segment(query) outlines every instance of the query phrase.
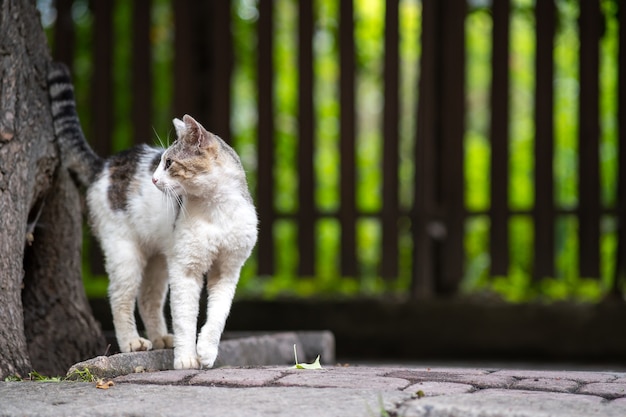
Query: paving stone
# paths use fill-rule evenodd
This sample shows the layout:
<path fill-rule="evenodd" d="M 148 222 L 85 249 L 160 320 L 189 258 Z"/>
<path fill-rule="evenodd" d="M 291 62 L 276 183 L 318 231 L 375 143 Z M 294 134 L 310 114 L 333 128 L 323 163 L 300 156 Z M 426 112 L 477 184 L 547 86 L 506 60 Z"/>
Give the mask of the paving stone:
<path fill-rule="evenodd" d="M 579 386 L 579 383 L 575 381 L 564 379 L 536 378 L 530 378 L 528 379 L 523 379 L 515 382 L 510 388 L 514 389 L 555 392 L 573 392 L 577 390 Z"/>
<path fill-rule="evenodd" d="M 322 370 L 342 373 L 346 375 L 351 374 L 356 377 L 385 376 L 390 373 L 390 368 L 378 367 L 354 366 L 330 366 L 322 363 Z M 297 374 L 302 372 L 302 369 L 297 369 L 292 366 L 271 366 L 263 368 L 265 369 L 283 372 L 288 374 L 291 373 Z M 399 368 L 403 370 L 407 368 Z"/>
<path fill-rule="evenodd" d="M 387 376 L 407 379 L 414 382 L 434 381 L 435 382 L 450 382 L 468 384 L 481 389 L 492 388 L 507 388 L 513 384 L 516 380 L 512 376 L 496 375 L 494 373 L 488 374 L 480 374 L 473 372 L 466 372 L 462 370 L 458 371 L 439 371 L 435 372 L 429 371 L 409 370 L 404 371 L 390 372 Z"/>
<path fill-rule="evenodd" d="M 282 372 L 263 369 L 229 368 L 221 368 L 202 371 L 189 380 L 189 385 L 230 386 L 247 387 L 262 386 L 270 384 L 275 380 L 282 376 Z"/>
<path fill-rule="evenodd" d="M 414 372 L 420 372 L 436 374 L 448 374 L 471 375 L 484 375 L 491 374 L 494 372 L 489 370 L 483 369 L 473 368 L 451 367 L 416 367 L 406 368 L 397 370 L 406 370 Z M 390 369 L 388 366 L 386 369 Z"/>
<path fill-rule="evenodd" d="M 338 369 L 334 369 L 334 373 L 328 370 L 298 370 L 298 372 L 291 372 L 287 375 L 277 380 L 275 384 L 286 386 L 328 387 L 343 388 L 373 389 L 388 390 L 401 390 L 410 384 L 408 380 L 394 377 L 369 376 L 365 375 L 360 376 L 347 372 L 342 372 Z"/>
<path fill-rule="evenodd" d="M 494 389 L 488 389 L 469 394 L 465 394 L 433 397 L 426 397 L 410 401 L 399 407 L 397 415 L 408 417 L 499 417 L 505 416 L 526 417 L 570 417 L 574 416 L 597 417 L 622 417 L 624 409 L 620 406 L 612 406 L 599 397 L 585 395 Z"/>
<path fill-rule="evenodd" d="M 611 382 L 618 383 L 626 383 L 626 377 L 622 377 L 618 376 L 617 379 L 611 381 Z"/>
<path fill-rule="evenodd" d="M 200 372 L 199 370 L 168 370 L 164 371 L 135 373 L 121 376 L 115 378 L 113 382 L 120 383 L 150 384 L 163 385 L 175 385 L 186 384 L 192 377 Z"/>
<path fill-rule="evenodd" d="M 611 399 L 623 397 L 626 397 L 626 383 L 592 383 L 584 386 L 580 388 L 579 393 L 584 394 L 588 394 L 600 396 L 604 398 Z"/>
<path fill-rule="evenodd" d="M 427 381 L 423 382 L 419 382 L 408 387 L 403 391 L 416 395 L 420 390 L 425 397 L 444 395 L 460 394 L 472 392 L 476 389 L 472 386 L 473 385 L 447 382 L 438 382 Z"/>
<path fill-rule="evenodd" d="M 533 370 L 501 370 L 493 373 L 492 375 L 497 375 L 513 377 L 517 379 L 546 379 L 567 380 L 576 381 L 582 383 L 607 382 L 615 379 L 615 376 L 609 373 L 572 371 L 555 371 Z"/>

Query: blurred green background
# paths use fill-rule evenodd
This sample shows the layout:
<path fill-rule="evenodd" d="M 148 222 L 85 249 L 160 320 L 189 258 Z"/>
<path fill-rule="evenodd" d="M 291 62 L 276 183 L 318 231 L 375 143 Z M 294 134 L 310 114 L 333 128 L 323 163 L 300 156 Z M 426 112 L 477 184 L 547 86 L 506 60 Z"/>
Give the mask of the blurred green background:
<path fill-rule="evenodd" d="M 608 214 L 601 221 L 601 279 L 578 276 L 578 224 L 575 215 L 559 215 L 556 224 L 556 275 L 533 285 L 531 279 L 533 236 L 532 217 L 514 214 L 509 222 L 511 267 L 507 276 L 489 277 L 489 218 L 483 214 L 490 206 L 489 92 L 491 80 L 491 40 L 492 20 L 488 1 L 471 0 L 466 23 L 466 66 L 465 202 L 468 212 L 465 242 L 465 270 L 460 292 L 471 295 L 486 293 L 512 302 L 571 299 L 597 302 L 609 289 L 614 276 L 617 237 L 615 216 Z M 316 222 L 318 263 L 314 277 L 297 277 L 297 230 L 295 220 L 277 220 L 273 230 L 276 243 L 276 273 L 272 276 L 257 275 L 255 254 L 244 267 L 237 297 L 272 298 L 283 296 L 354 296 L 407 295 L 411 280 L 412 250 L 408 219 L 400 219 L 400 276 L 394 281 L 383 280 L 377 273 L 381 255 L 381 224 L 376 218 L 364 217 L 357 225 L 357 249 L 360 273 L 357 279 L 342 277 L 339 271 L 340 226 L 337 220 L 324 218 Z M 357 210 L 368 213 L 381 209 L 382 166 L 383 44 L 385 1 L 381 0 L 355 0 L 356 86 L 356 121 Z M 338 2 L 334 0 L 315 0 L 314 59 L 316 132 L 314 161 L 316 178 L 315 202 L 320 210 L 332 212 L 339 208 L 339 101 Z M 522 211 L 532 209 L 534 202 L 533 177 L 534 122 L 533 117 L 535 30 L 532 0 L 512 0 L 510 55 L 510 209 Z M 575 209 L 578 202 L 577 150 L 578 120 L 578 0 L 557 0 L 557 32 L 555 40 L 555 85 L 554 199 L 557 209 Z M 297 212 L 297 24 L 298 2 L 294 0 L 274 0 L 275 70 L 275 207 L 284 214 Z M 231 143 L 240 154 L 254 194 L 256 178 L 257 83 L 256 79 L 258 3 L 254 0 L 232 0 L 232 33 L 234 41 L 234 71 L 230 88 L 232 97 Z M 413 204 L 413 153 L 419 72 L 421 17 L 421 2 L 416 0 L 400 0 L 400 162 L 398 167 L 401 209 L 408 210 Z M 600 164 L 602 208 L 609 210 L 615 207 L 617 176 L 617 81 L 618 25 L 616 16 L 618 0 L 600 0 L 606 26 L 600 45 Z M 154 137 L 140 139 L 152 144 L 172 139 L 173 133 L 171 107 L 173 96 L 173 20 L 172 1 L 152 0 L 152 44 Z M 114 83 L 115 87 L 114 150 L 123 150 L 132 144 L 130 115 L 132 2 L 114 1 Z M 80 116 L 85 131 L 89 131 L 89 82 L 93 72 L 92 17 L 88 0 L 75 0 L 72 11 L 77 33 L 74 79 Z M 86 255 L 83 269 L 85 286 L 89 297 L 106 296 L 107 277 L 93 274 Z M 37 1 L 51 43 L 55 18 L 52 0 Z M 85 231 L 85 255 L 94 243 Z"/>

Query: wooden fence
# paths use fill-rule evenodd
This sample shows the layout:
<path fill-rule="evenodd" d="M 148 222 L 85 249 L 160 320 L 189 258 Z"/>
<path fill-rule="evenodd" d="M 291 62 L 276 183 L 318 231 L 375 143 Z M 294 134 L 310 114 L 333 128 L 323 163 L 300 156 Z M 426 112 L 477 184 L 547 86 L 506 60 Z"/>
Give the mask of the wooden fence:
<path fill-rule="evenodd" d="M 537 0 L 532 12 L 536 27 L 534 118 L 534 206 L 528 210 L 511 209 L 509 201 L 510 190 L 510 96 L 511 0 L 494 0 L 489 12 L 492 16 L 490 114 L 490 208 L 478 212 L 468 210 L 465 203 L 464 143 L 466 108 L 466 20 L 469 8 L 465 0 L 421 0 L 421 48 L 418 91 L 399 91 L 399 0 L 387 0 L 384 5 L 384 68 L 382 78 L 382 165 L 381 210 L 365 213 L 356 206 L 355 148 L 357 117 L 355 82 L 355 17 L 353 1 L 341 0 L 338 6 L 339 109 L 340 199 L 336 212 L 321 211 L 316 207 L 314 158 L 317 123 L 314 110 L 314 57 L 313 42 L 316 23 L 313 0 L 296 1 L 298 97 L 297 213 L 288 215 L 275 208 L 275 59 L 275 3 L 271 0 L 257 1 L 257 130 L 256 202 L 261 222 L 257 254 L 257 274 L 270 276 L 275 272 L 276 246 L 272 227 L 285 217 L 297 223 L 298 275 L 316 275 L 316 222 L 323 217 L 337 219 L 341 231 L 339 276 L 359 277 L 356 230 L 357 221 L 365 217 L 378 219 L 381 226 L 380 276 L 391 280 L 399 275 L 399 218 L 409 220 L 412 245 L 412 297 L 456 294 L 463 276 L 465 223 L 468 216 L 483 215 L 489 216 L 490 275 L 508 275 L 510 259 L 510 216 L 530 215 L 534 230 L 533 279 L 555 276 L 555 223 L 558 216 L 567 215 L 578 218 L 579 274 L 584 277 L 600 277 L 600 223 L 602 216 L 612 215 L 620 226 L 626 217 L 626 173 L 619 168 L 616 207 L 603 207 L 600 196 L 599 45 L 604 32 L 601 0 L 581 0 L 579 23 L 579 88 L 578 105 L 578 206 L 572 209 L 556 207 L 554 195 L 554 41 L 558 23 L 555 0 Z M 202 2 L 179 0 L 172 2 L 174 21 L 174 94 L 171 114 L 192 113 L 223 138 L 229 138 L 233 111 L 230 87 L 233 67 L 232 6 L 228 1 Z M 96 0 L 90 2 L 93 18 L 92 128 L 89 134 L 99 154 L 111 154 L 113 98 L 112 70 L 114 1 Z M 134 0 L 132 10 L 132 104 L 133 138 L 152 137 L 152 82 L 150 24 L 152 0 Z M 413 203 L 409 210 L 399 205 L 399 104 L 403 93 L 419 96 L 415 117 Z M 71 64 L 74 56 L 75 34 L 71 16 L 73 0 L 56 0 L 57 16 L 54 37 L 54 57 Z M 619 144 L 626 143 L 626 76 L 626 7 L 615 1 L 619 31 L 619 80 L 617 114 Z M 618 279 L 626 275 L 626 229 L 618 226 L 614 291 L 619 291 Z M 618 167 L 626 167 L 626 147 L 619 145 Z"/>

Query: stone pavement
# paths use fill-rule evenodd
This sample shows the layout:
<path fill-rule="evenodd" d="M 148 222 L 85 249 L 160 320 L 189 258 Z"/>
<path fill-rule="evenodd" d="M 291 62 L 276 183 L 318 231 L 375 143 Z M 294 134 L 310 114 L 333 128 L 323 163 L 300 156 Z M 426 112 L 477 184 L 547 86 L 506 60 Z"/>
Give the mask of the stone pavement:
<path fill-rule="evenodd" d="M 227 367 L 208 370 L 170 371 L 134 373 L 113 378 L 114 385 L 107 389 L 98 389 L 94 383 L 72 382 L 0 382 L 0 416 L 182 416 L 189 417 L 234 415 L 239 416 L 296 416 L 300 417 L 327 416 L 422 416 L 426 417 L 559 416 L 567 417 L 626 416 L 626 373 L 609 372 L 483 369 L 432 367 L 325 366 L 323 370 L 302 370 L 284 366 L 264 367 Z"/>

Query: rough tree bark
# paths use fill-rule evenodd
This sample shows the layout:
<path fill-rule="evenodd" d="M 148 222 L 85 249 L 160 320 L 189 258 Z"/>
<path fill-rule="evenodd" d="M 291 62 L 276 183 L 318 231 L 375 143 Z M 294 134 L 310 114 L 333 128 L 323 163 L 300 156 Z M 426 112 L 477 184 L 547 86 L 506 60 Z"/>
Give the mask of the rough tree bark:
<path fill-rule="evenodd" d="M 0 0 L 0 378 L 16 374 L 24 376 L 32 370 L 52 375 L 64 374 L 71 364 L 104 352 L 105 343 L 99 324 L 94 320 L 82 286 L 80 254 L 82 242 L 82 221 L 80 195 L 68 174 L 59 167 L 59 156 L 55 143 L 46 85 L 47 67 L 51 59 L 34 0 Z"/>

